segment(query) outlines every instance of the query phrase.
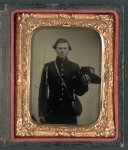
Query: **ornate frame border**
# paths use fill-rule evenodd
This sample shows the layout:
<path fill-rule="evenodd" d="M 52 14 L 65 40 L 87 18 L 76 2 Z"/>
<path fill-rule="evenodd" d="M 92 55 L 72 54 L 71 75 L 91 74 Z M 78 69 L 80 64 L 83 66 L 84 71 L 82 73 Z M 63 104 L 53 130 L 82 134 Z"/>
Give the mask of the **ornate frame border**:
<path fill-rule="evenodd" d="M 118 16 L 115 11 L 107 10 L 27 10 L 18 10 L 12 12 L 11 17 L 11 36 L 12 34 L 11 43 L 11 132 L 12 140 L 21 141 L 68 141 L 112 141 L 118 139 L 118 60 L 118 40 Z M 29 106 L 30 70 L 31 50 L 31 40 L 34 30 L 40 27 L 46 27 L 44 26 L 51 27 L 53 26 L 58 27 L 75 27 L 90 28 L 96 30 L 100 34 L 102 43 L 102 69 L 101 76 L 102 80 L 101 89 L 101 105 L 100 114 L 98 120 L 94 123 L 88 126 L 77 126 L 55 125 L 42 125 L 34 123 L 30 117 Z M 18 19 L 14 20 L 16 15 Z"/>

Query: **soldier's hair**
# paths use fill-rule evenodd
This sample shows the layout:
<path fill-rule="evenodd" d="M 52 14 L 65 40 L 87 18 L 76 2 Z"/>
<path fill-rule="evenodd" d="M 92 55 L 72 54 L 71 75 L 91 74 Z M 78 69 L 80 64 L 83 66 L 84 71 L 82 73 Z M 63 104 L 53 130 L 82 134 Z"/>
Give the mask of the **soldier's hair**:
<path fill-rule="evenodd" d="M 56 49 L 57 45 L 57 44 L 62 43 L 68 43 L 69 49 L 70 51 L 71 49 L 71 47 L 67 39 L 61 38 L 57 39 L 57 40 L 53 46 L 53 47 L 51 48 Z"/>

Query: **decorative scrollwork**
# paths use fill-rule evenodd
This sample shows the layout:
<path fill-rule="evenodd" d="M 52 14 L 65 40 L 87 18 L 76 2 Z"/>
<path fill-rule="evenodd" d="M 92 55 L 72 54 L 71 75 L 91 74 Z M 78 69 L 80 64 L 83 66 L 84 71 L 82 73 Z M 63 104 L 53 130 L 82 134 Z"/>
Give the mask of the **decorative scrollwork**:
<path fill-rule="evenodd" d="M 16 110 L 17 108 L 16 115 L 16 136 L 24 137 L 29 136 L 42 136 L 53 137 L 51 136 L 60 137 L 114 137 L 115 135 L 114 115 L 113 102 L 113 65 L 114 67 L 113 60 L 113 25 L 114 21 L 113 16 L 109 15 L 91 14 L 50 14 L 26 13 L 22 13 L 17 15 L 16 22 L 17 20 L 17 30 L 16 34 L 17 36 L 16 45 L 17 50 L 16 55 L 17 60 L 16 63 L 16 94 L 21 96 L 16 96 Z M 33 122 L 30 116 L 29 108 L 30 76 L 30 68 L 31 40 L 33 32 L 38 28 L 43 27 L 70 27 L 68 28 L 76 27 L 89 28 L 98 32 L 101 37 L 102 41 L 102 64 L 103 62 L 102 69 L 102 75 L 104 76 L 102 86 L 103 84 L 102 90 L 100 115 L 96 122 L 87 126 L 56 126 L 44 125 L 38 124 Z"/>

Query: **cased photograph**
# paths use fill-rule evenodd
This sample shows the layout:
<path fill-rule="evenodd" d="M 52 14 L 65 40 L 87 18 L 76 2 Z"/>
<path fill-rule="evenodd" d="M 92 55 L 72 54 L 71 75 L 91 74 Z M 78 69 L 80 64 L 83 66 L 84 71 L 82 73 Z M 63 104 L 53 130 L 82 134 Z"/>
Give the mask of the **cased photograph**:
<path fill-rule="evenodd" d="M 118 136 L 118 62 L 116 61 L 118 58 L 118 16 L 115 11 L 107 10 L 90 10 L 77 11 L 73 10 L 58 10 L 54 11 L 50 10 L 14 10 L 11 15 L 11 33 L 12 37 L 11 42 L 11 119 L 11 134 L 12 140 L 21 141 L 26 139 L 30 141 L 48 141 L 46 140 L 62 141 L 66 138 L 70 141 L 112 141 L 117 140 Z"/>

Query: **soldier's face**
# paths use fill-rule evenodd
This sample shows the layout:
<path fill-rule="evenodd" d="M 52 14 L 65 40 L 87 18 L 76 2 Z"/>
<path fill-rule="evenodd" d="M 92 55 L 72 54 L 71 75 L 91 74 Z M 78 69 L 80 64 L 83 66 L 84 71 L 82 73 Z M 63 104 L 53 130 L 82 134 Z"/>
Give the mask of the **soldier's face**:
<path fill-rule="evenodd" d="M 56 52 L 58 57 L 62 58 L 62 59 L 67 57 L 69 51 L 69 47 L 68 43 L 58 43 L 56 47 Z"/>

